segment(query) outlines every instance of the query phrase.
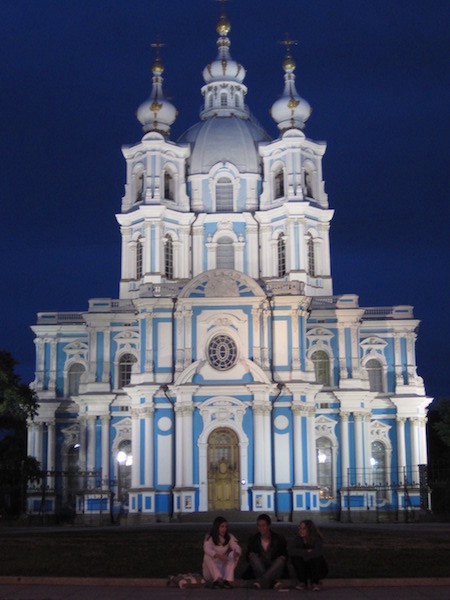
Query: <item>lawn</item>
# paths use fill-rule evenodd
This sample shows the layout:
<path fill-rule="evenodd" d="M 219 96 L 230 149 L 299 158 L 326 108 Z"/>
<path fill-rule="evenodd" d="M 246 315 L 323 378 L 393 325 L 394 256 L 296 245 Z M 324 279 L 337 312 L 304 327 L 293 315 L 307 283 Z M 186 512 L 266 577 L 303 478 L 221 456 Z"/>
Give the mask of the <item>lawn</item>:
<path fill-rule="evenodd" d="M 79 528 L 18 530 L 0 529 L 0 575 L 30 576 L 117 577 L 152 577 L 163 578 L 176 573 L 201 570 L 202 550 L 202 540 L 207 526 L 203 524 L 191 525 L 185 527 L 164 525 L 142 528 L 112 527 L 108 529 Z M 424 529 L 412 523 L 408 528 L 347 528 L 337 524 L 323 529 L 326 555 L 329 563 L 329 578 L 411 577 L 450 577 L 450 537 L 448 528 Z M 234 524 L 229 528 L 239 539 L 244 550 L 246 541 L 255 528 L 248 524 Z M 290 524 L 273 527 L 288 538 L 294 535 L 297 526 Z M 238 566 L 237 577 L 242 573 L 246 565 L 243 559 Z"/>

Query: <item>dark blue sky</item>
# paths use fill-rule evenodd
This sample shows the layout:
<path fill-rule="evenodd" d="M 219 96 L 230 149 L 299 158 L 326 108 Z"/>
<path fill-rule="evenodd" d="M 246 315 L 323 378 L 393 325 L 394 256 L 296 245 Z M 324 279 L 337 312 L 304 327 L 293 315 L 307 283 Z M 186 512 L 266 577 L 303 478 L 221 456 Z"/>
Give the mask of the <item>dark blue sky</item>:
<path fill-rule="evenodd" d="M 331 207 L 336 210 L 331 232 L 334 293 L 357 293 L 363 306 L 413 305 L 421 324 L 417 347 L 419 370 L 432 397 L 450 396 L 449 211 L 450 170 L 448 144 L 450 128 L 450 6 L 448 1 L 352 0 L 235 0 L 226 7 L 231 23 L 231 54 L 247 68 L 248 105 L 273 138 L 278 134 L 268 110 L 283 89 L 283 48 L 276 43 L 288 33 L 300 43 L 295 49 L 297 90 L 314 108 L 305 132 L 308 137 L 329 142 L 324 162 L 324 177 Z M 149 96 L 153 53 L 149 45 L 159 37 L 168 45 L 163 51 L 165 90 L 180 112 L 171 134 L 173 140 L 198 119 L 202 68 L 216 56 L 216 23 L 220 6 L 211 0 L 75 0 L 3 0 L 0 28 L 1 194 L 0 246 L 2 261 L 0 347 L 9 350 L 20 362 L 19 371 L 25 381 L 32 381 L 34 365 L 33 337 L 29 328 L 39 311 L 86 310 L 90 297 L 117 297 L 120 272 L 120 237 L 114 214 L 120 210 L 126 167 L 119 148 L 140 140 L 141 132 L 134 110 Z"/>

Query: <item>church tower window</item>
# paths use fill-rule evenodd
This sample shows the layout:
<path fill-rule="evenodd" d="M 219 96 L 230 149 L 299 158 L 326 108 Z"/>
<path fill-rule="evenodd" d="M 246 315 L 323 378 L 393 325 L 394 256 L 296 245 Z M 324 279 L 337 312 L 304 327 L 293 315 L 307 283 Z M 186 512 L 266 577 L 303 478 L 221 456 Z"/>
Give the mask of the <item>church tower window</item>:
<path fill-rule="evenodd" d="M 174 272 L 173 249 L 173 241 L 171 236 L 168 233 L 165 237 L 165 252 L 164 256 L 165 260 L 165 277 L 168 279 L 174 279 Z"/>
<path fill-rule="evenodd" d="M 375 359 L 369 359 L 366 364 L 366 368 L 368 373 L 369 383 L 369 387 L 370 391 L 377 392 L 383 392 L 383 372 L 381 363 Z"/>
<path fill-rule="evenodd" d="M 138 280 L 142 278 L 143 274 L 143 244 L 141 238 L 139 238 L 136 243 L 136 279 Z"/>
<path fill-rule="evenodd" d="M 127 353 L 122 355 L 119 362 L 118 379 L 118 387 L 122 388 L 130 383 L 133 366 L 137 361 L 136 357 L 129 353 Z"/>
<path fill-rule="evenodd" d="M 71 396 L 78 395 L 81 378 L 85 370 L 84 366 L 79 363 L 75 363 L 69 368 L 68 375 L 68 395 Z"/>
<path fill-rule="evenodd" d="M 308 272 L 310 276 L 314 277 L 316 274 L 315 250 L 314 245 L 314 239 L 310 234 L 307 239 L 307 246 L 308 268 Z"/>
<path fill-rule="evenodd" d="M 165 171 L 164 176 L 164 198 L 168 200 L 174 200 L 174 178 L 172 174 L 167 171 Z"/>
<path fill-rule="evenodd" d="M 276 173 L 274 177 L 274 198 L 277 199 L 279 198 L 284 197 L 285 193 L 284 188 L 284 174 L 282 169 L 281 169 L 276 172 Z"/>
<path fill-rule="evenodd" d="M 144 173 L 143 171 L 139 171 L 136 176 L 136 191 L 135 202 L 139 202 L 144 200 L 144 190 L 145 192 L 144 183 L 145 185 Z"/>
<path fill-rule="evenodd" d="M 309 198 L 314 198 L 313 190 L 312 185 L 312 175 L 310 171 L 311 170 L 306 169 L 304 172 L 304 195 Z"/>
<path fill-rule="evenodd" d="M 325 351 L 321 350 L 317 350 L 312 354 L 311 359 L 313 363 L 314 367 L 316 382 L 326 386 L 330 386 L 330 361 L 328 355 Z"/>
<path fill-rule="evenodd" d="M 226 237 L 221 237 L 217 243 L 217 249 L 216 268 L 233 269 L 235 268 L 235 260 L 233 242 L 232 238 Z"/>
<path fill-rule="evenodd" d="M 284 234 L 280 233 L 277 243 L 278 265 L 278 277 L 282 277 L 286 275 L 286 242 Z"/>
<path fill-rule="evenodd" d="M 221 107 L 226 107 L 227 105 L 227 95 L 226 93 L 222 93 L 220 97 L 220 103 Z"/>
<path fill-rule="evenodd" d="M 233 185 L 230 179 L 223 177 L 218 179 L 216 186 L 216 212 L 233 212 Z"/>

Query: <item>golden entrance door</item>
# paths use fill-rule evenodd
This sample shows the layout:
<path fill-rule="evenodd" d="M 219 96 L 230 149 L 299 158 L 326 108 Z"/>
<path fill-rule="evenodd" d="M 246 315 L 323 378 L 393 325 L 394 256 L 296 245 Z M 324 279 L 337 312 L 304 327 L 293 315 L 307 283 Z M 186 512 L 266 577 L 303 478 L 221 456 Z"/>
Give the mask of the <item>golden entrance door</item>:
<path fill-rule="evenodd" d="M 239 447 L 237 435 L 231 429 L 225 428 L 218 428 L 211 433 L 208 440 L 208 510 L 217 510 L 240 509 L 240 504 L 239 498 L 240 484 L 239 457 Z"/>

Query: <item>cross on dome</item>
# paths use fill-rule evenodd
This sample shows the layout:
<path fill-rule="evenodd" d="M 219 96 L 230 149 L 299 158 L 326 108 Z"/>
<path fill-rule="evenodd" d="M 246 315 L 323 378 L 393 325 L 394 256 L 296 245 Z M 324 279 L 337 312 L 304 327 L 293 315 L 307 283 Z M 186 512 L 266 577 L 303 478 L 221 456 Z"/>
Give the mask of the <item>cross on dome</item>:
<path fill-rule="evenodd" d="M 153 131 L 157 132 L 167 137 L 170 132 L 170 127 L 176 119 L 177 113 L 175 106 L 166 99 L 164 95 L 162 85 L 163 81 L 162 74 L 164 71 L 164 65 L 160 56 L 160 49 L 166 45 L 157 40 L 157 42 L 151 44 L 151 48 L 155 48 L 155 59 L 152 66 L 152 91 L 149 99 L 140 105 L 137 111 L 137 118 L 141 123 L 145 133 Z"/>

